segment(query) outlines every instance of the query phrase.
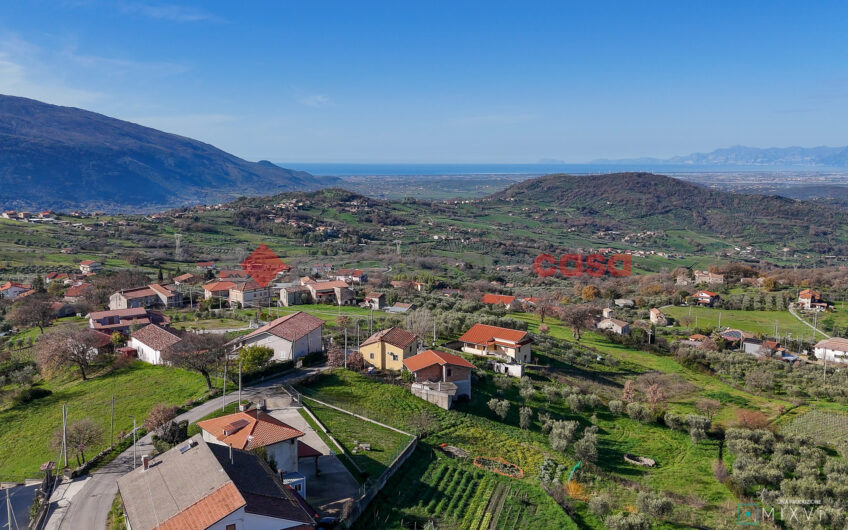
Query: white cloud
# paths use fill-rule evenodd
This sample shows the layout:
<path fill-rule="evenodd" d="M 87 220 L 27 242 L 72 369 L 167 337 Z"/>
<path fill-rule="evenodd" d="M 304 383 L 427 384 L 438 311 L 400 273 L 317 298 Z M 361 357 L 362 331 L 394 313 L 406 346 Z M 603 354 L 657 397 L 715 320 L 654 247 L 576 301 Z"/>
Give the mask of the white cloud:
<path fill-rule="evenodd" d="M 152 18 L 180 22 L 221 22 L 225 20 L 202 9 L 191 7 L 175 5 L 157 5 L 141 3 L 131 3 L 123 6 L 122 9 L 125 13 L 138 14 Z"/>
<path fill-rule="evenodd" d="M 312 95 L 306 96 L 300 99 L 302 104 L 312 107 L 317 108 L 325 107 L 331 103 L 331 101 L 329 97 L 323 94 L 314 94 Z"/>

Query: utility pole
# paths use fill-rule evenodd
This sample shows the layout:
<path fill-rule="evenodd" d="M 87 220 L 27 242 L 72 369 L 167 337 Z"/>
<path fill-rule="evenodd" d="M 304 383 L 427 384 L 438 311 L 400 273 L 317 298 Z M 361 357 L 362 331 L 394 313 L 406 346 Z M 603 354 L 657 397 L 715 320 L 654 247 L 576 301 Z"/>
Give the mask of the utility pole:
<path fill-rule="evenodd" d="M 721 328 L 721 318 L 722 314 L 720 310 L 718 316 L 718 328 Z"/>
<path fill-rule="evenodd" d="M 348 332 L 347 327 L 345 327 L 344 332 L 344 343 L 345 359 L 347 358 L 348 344 Z"/>
<path fill-rule="evenodd" d="M 437 339 L 436 320 L 435 314 L 434 313 L 433 330 L 433 347 L 437 346 L 436 345 Z"/>
<path fill-rule="evenodd" d="M 64 403 L 62 406 L 62 412 L 63 420 L 62 418 L 63 426 L 63 431 L 62 452 L 64 460 L 64 466 L 66 469 L 68 465 L 67 458 L 67 439 L 66 435 L 67 433 L 67 411 L 66 406 Z"/>
<path fill-rule="evenodd" d="M 137 459 L 137 439 L 136 420 L 135 416 L 132 416 L 133 420 L 133 467 L 135 470 L 137 463 L 136 465 Z"/>
<path fill-rule="evenodd" d="M 242 382 L 242 362 L 243 361 L 239 360 L 239 364 L 238 385 L 238 408 L 237 408 L 240 412 L 241 408 L 241 404 Z"/>
<path fill-rule="evenodd" d="M 225 410 L 226 402 L 226 390 L 227 374 L 228 358 L 228 354 L 225 354 L 225 358 L 224 360 L 225 364 L 224 371 L 224 375 L 222 389 L 222 412 L 226 411 Z"/>
<path fill-rule="evenodd" d="M 113 394 L 111 401 L 110 425 L 110 446 L 114 448 L 114 408 L 115 398 Z"/>
<path fill-rule="evenodd" d="M 369 323 L 369 336 L 373 334 L 373 307 L 370 308 Z"/>

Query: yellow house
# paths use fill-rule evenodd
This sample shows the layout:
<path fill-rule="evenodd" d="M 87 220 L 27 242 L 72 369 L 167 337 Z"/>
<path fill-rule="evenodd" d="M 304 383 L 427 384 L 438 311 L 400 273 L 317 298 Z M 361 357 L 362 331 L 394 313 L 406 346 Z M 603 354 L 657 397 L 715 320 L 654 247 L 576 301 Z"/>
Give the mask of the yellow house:
<path fill-rule="evenodd" d="M 399 371 L 403 369 L 403 360 L 417 354 L 418 337 L 414 334 L 399 328 L 391 328 L 374 333 L 360 345 L 359 350 L 365 362 L 378 369 Z"/>

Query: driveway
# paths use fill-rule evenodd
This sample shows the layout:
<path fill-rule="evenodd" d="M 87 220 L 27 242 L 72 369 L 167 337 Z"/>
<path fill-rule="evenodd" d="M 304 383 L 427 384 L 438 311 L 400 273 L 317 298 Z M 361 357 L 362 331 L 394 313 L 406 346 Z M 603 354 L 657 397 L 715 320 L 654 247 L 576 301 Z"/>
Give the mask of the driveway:
<path fill-rule="evenodd" d="M 349 500 L 358 496 L 360 485 L 347 469 L 301 415 L 296 407 L 286 407 L 275 410 L 269 410 L 269 414 L 283 422 L 304 432 L 305 436 L 300 440 L 322 453 L 318 460 L 318 474 L 313 459 L 307 458 L 300 460 L 298 468 L 300 473 L 306 477 L 306 501 L 322 516 L 340 516 L 344 504 Z"/>
<path fill-rule="evenodd" d="M 81 529 L 104 529 L 112 503 L 117 492 L 117 479 L 133 469 L 133 448 L 131 447 L 111 462 L 91 474 L 60 485 L 51 497 L 51 507 L 45 528 L 53 530 L 58 529 L 76 530 Z M 292 373 L 249 386 L 242 387 L 242 400 L 252 400 L 262 396 L 273 386 L 312 375 L 326 369 L 325 365 L 298 370 Z M 176 420 L 194 422 L 222 407 L 222 398 L 214 398 L 178 416 Z M 137 455 L 139 463 L 142 455 L 154 451 L 149 433 L 137 442 Z M 238 391 L 226 395 L 225 401 L 230 404 L 238 399 Z"/>

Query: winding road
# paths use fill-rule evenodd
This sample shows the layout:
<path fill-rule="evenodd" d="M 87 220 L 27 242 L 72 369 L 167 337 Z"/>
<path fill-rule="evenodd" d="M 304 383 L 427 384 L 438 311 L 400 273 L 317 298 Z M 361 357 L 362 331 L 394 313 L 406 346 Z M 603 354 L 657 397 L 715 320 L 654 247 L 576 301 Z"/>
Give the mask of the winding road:
<path fill-rule="evenodd" d="M 73 530 L 86 529 L 105 529 L 109 512 L 113 501 L 118 491 L 116 480 L 134 468 L 134 452 L 132 446 L 108 464 L 90 474 L 71 481 L 66 481 L 57 487 L 50 499 L 51 505 L 44 528 L 52 530 L 63 529 Z M 270 387 L 313 375 L 328 368 L 325 366 L 316 366 L 298 370 L 282 376 L 242 388 L 242 400 L 263 396 Z M 192 423 L 217 410 L 223 405 L 220 397 L 208 401 L 178 416 L 175 421 L 186 421 Z M 153 451 L 151 435 L 149 434 L 138 440 L 136 447 L 136 452 L 139 464 L 142 455 Z M 226 395 L 225 399 L 228 404 L 238 400 L 238 391 Z"/>

